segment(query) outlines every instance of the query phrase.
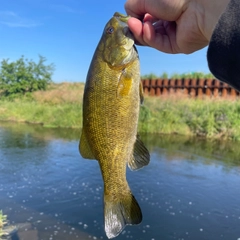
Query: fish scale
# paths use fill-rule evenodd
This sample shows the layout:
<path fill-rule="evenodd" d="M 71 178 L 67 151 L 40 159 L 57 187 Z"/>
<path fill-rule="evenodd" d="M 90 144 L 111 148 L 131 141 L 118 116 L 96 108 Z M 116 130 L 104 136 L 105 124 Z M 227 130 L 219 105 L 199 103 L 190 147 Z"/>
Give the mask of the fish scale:
<path fill-rule="evenodd" d="M 99 43 L 96 49 L 90 65 L 84 90 L 83 105 L 83 125 L 79 148 L 83 158 L 94 159 L 98 161 L 101 171 L 104 184 L 104 209 L 105 231 L 108 238 L 116 237 L 123 229 L 128 224 L 139 224 L 142 219 L 142 215 L 141 210 L 135 198 L 132 194 L 126 179 L 126 165 L 128 164 L 131 170 L 136 170 L 148 164 L 150 159 L 149 153 L 137 135 L 137 126 L 139 113 L 140 103 L 142 99 L 142 88 L 140 78 L 140 67 L 138 54 L 134 44 L 133 38 L 128 28 L 127 23 L 128 17 L 116 12 L 106 25 Z"/>

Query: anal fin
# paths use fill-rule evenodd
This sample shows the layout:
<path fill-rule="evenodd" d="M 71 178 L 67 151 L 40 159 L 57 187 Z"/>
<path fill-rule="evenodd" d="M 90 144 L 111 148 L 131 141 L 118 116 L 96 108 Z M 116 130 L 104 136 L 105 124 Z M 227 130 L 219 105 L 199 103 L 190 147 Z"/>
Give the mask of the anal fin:
<path fill-rule="evenodd" d="M 144 145 L 144 144 L 139 138 L 139 136 L 137 136 L 136 141 L 134 145 L 133 153 L 128 162 L 128 165 L 131 170 L 137 170 L 149 164 L 150 160 L 150 155 L 148 150 Z"/>

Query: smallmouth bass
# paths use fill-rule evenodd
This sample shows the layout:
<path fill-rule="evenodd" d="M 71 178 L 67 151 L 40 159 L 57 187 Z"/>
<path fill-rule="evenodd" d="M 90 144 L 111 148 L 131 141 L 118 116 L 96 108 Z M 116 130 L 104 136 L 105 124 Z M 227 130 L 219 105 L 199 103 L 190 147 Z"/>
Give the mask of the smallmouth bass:
<path fill-rule="evenodd" d="M 142 219 L 142 215 L 141 210 L 136 200 L 132 194 L 126 179 L 126 163 L 131 170 L 136 170 L 148 164 L 150 160 L 150 156 L 148 151 L 137 135 L 137 128 L 140 104 L 143 100 L 143 94 L 140 76 L 140 67 L 138 54 L 134 44 L 133 37 L 127 25 L 128 16 L 123 15 L 116 12 L 106 25 L 99 43 L 93 56 L 87 76 L 83 99 L 83 123 L 82 134 L 80 140 L 79 149 L 83 158 L 98 160 L 104 183 L 104 207 L 105 231 L 108 238 L 116 237 L 123 229 L 128 224 L 139 224 Z"/>

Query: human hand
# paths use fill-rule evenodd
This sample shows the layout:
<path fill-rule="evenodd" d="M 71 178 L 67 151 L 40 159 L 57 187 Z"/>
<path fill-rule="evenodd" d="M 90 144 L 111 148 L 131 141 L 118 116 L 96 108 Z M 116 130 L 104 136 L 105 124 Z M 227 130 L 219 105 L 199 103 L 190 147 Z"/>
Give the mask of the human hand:
<path fill-rule="evenodd" d="M 230 0 L 150 0 L 127 0 L 125 7 L 127 14 L 133 17 L 128 20 L 128 25 L 134 36 L 137 44 L 149 46 L 166 53 L 184 53 L 188 54 L 198 50 L 208 45 L 215 26 Z"/>

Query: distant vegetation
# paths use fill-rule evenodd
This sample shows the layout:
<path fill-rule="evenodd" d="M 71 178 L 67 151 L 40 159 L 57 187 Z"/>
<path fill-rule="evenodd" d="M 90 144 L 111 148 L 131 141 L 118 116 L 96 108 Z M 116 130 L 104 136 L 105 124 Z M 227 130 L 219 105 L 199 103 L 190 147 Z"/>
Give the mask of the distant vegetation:
<path fill-rule="evenodd" d="M 46 58 L 39 56 L 39 60 L 36 64 L 34 61 L 26 59 L 22 56 L 21 58 L 14 62 L 9 62 L 9 59 L 2 60 L 0 68 L 0 86 L 1 96 L 12 98 L 16 97 L 16 95 L 24 95 L 24 94 L 40 90 L 46 90 L 48 84 L 52 82 L 51 78 L 54 70 L 54 64 L 46 65 Z"/>
<path fill-rule="evenodd" d="M 176 73 L 174 73 L 169 75 L 169 74 L 165 72 L 160 75 L 157 75 L 153 73 L 147 74 L 141 76 L 141 79 L 160 79 L 158 78 L 165 79 L 172 79 L 195 78 L 195 79 L 202 78 L 214 78 L 214 76 L 210 73 L 197 72 L 185 73 L 180 74 Z"/>
<path fill-rule="evenodd" d="M 173 95 L 164 97 L 145 97 L 144 103 L 141 107 L 139 123 L 139 132 L 148 133 L 175 134 L 194 136 L 198 136 L 210 138 L 220 138 L 240 140 L 240 100 L 200 99 L 181 97 Z M 59 84 L 50 84 L 45 91 L 38 91 L 31 93 L 31 96 L 26 96 L 9 101 L 5 99 L 0 101 L 0 120 L 9 121 L 16 121 L 40 124 L 46 127 L 61 127 L 76 128 L 80 129 L 82 125 L 82 99 L 84 87 L 84 83 L 63 83 Z"/>
<path fill-rule="evenodd" d="M 46 127 L 58 127 L 81 128 L 82 124 L 82 100 L 84 88 L 84 83 L 65 83 L 53 84 L 51 78 L 54 68 L 53 64 L 45 65 L 46 58 L 40 56 L 39 62 L 35 63 L 22 57 L 15 62 L 8 63 L 8 60 L 3 60 L 0 73 L 1 92 L 0 97 L 0 120 L 5 121 L 16 121 L 40 124 Z M 143 132 L 167 134 L 176 134 L 207 137 L 210 138 L 222 138 L 240 140 L 240 100 L 224 100 L 208 99 L 202 100 L 193 98 L 181 97 L 173 95 L 165 97 L 145 97 L 145 101 L 141 108 L 139 123 L 139 132 Z M 174 74 L 169 76 L 164 72 L 160 77 L 152 74 L 141 76 L 148 79 L 159 78 L 193 78 L 202 77 L 209 78 L 213 75 L 195 72 L 191 74 Z"/>

